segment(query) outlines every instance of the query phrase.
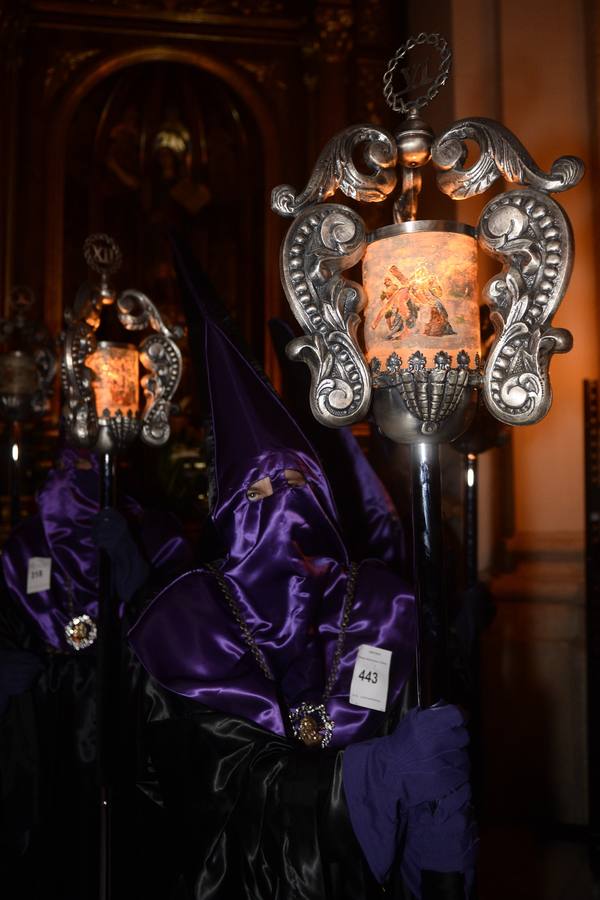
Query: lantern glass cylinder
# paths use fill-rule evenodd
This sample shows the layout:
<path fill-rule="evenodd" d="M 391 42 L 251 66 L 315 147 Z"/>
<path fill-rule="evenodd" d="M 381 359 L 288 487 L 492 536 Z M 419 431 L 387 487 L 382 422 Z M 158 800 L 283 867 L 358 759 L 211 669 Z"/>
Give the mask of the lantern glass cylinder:
<path fill-rule="evenodd" d="M 20 397 L 33 395 L 39 387 L 39 376 L 33 356 L 23 351 L 15 350 L 0 355 L 0 393 Z"/>
<path fill-rule="evenodd" d="M 411 356 L 418 351 L 425 357 L 427 367 L 433 367 L 436 355 L 441 352 L 449 353 L 451 366 L 456 364 L 456 356 L 462 349 L 469 355 L 471 367 L 480 353 L 480 330 L 477 273 L 477 246 L 474 229 L 461 223 L 424 220 L 403 223 L 382 228 L 369 235 L 367 251 L 363 259 L 363 283 L 368 301 L 365 314 L 364 335 L 366 356 L 369 363 L 377 358 L 383 370 L 393 354 L 400 358 L 400 365 L 406 367 Z"/>
<path fill-rule="evenodd" d="M 98 343 L 96 349 L 86 360 L 86 366 L 94 372 L 92 384 L 95 396 L 97 414 L 99 418 L 108 418 L 120 411 L 125 416 L 135 416 L 139 410 L 139 392 L 140 388 L 138 351 L 134 345 L 103 341 Z"/>

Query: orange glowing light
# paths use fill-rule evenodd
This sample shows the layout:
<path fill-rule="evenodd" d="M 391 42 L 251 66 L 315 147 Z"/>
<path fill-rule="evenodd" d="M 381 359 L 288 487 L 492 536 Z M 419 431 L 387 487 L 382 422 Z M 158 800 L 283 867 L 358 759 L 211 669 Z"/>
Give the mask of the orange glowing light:
<path fill-rule="evenodd" d="M 95 351 L 86 360 L 86 366 L 92 370 L 94 374 L 92 385 L 95 396 L 97 414 L 100 418 L 114 415 L 119 410 L 124 416 L 130 412 L 134 416 L 139 410 L 139 364 L 137 348 L 133 345 L 108 342 L 99 342 Z"/>
<path fill-rule="evenodd" d="M 476 355 L 480 354 L 480 329 L 477 280 L 477 243 L 468 228 L 457 223 L 410 222 L 383 228 L 374 233 L 363 260 L 363 282 L 368 300 L 365 316 L 364 336 L 367 361 L 377 358 L 383 367 L 392 353 L 397 353 L 405 367 L 411 355 L 419 350 L 426 358 L 428 367 L 433 367 L 436 353 L 444 351 L 452 357 L 451 365 L 456 365 L 456 354 L 465 349 L 474 367 Z"/>

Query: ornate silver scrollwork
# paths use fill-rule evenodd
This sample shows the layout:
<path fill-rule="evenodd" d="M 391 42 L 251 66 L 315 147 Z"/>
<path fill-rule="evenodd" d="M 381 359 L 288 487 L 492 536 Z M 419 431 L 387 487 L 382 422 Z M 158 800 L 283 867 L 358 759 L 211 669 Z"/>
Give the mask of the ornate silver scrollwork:
<path fill-rule="evenodd" d="M 183 330 L 180 326 L 168 327 L 163 320 L 157 308 L 143 292 L 129 289 L 121 293 L 117 301 L 118 318 L 128 331 L 140 331 L 150 327 L 155 332 L 146 338 L 139 347 L 140 357 L 143 366 L 149 370 L 149 374 L 143 376 L 141 384 L 146 400 L 141 416 L 142 439 L 147 443 L 154 446 L 161 446 L 168 440 L 170 433 L 169 417 L 173 406 L 172 399 L 180 381 L 182 368 L 182 357 L 181 352 L 175 341 L 183 336 Z"/>
<path fill-rule="evenodd" d="M 71 324 L 63 338 L 63 356 L 61 366 L 61 377 L 65 403 L 63 407 L 63 414 L 67 432 L 76 444 L 86 447 L 94 446 L 98 435 L 98 422 L 92 385 L 93 373 L 85 364 L 86 358 L 95 351 L 97 343 L 93 327 L 84 319 Z"/>
<path fill-rule="evenodd" d="M 52 392 L 52 384 L 57 368 L 57 362 L 56 355 L 53 348 L 48 345 L 38 347 L 33 354 L 34 361 L 41 380 L 40 389 L 36 392 L 32 398 L 32 409 L 37 413 L 41 413 L 45 411 L 48 405 L 48 399 Z"/>
<path fill-rule="evenodd" d="M 334 194 L 338 188 L 348 197 L 367 202 L 383 201 L 395 188 L 397 179 L 395 168 L 397 161 L 397 150 L 395 140 L 389 132 L 372 125 L 357 125 L 344 130 L 330 140 L 321 153 L 305 188 L 298 194 L 291 185 L 280 185 L 272 190 L 271 208 L 281 216 L 294 217 L 313 204 L 322 202 Z M 366 174 L 359 171 L 354 162 L 356 148 L 362 144 L 366 144 L 363 155 L 366 165 L 370 171 Z"/>
<path fill-rule="evenodd" d="M 462 350 L 456 354 L 456 365 L 452 366 L 453 359 L 445 350 L 435 354 L 433 367 L 427 368 L 427 360 L 423 353 L 417 351 L 410 356 L 407 367 L 403 367 L 402 360 L 395 351 L 388 358 L 383 369 L 378 358 L 371 359 L 371 368 L 375 392 L 388 388 L 396 392 L 410 415 L 420 424 L 420 433 L 426 437 L 438 434 L 470 396 L 472 388 L 481 386 L 480 357 L 474 359 L 474 367 L 470 368 L 471 360 L 469 354 Z M 376 417 L 385 434 L 390 430 L 386 426 L 384 411 L 382 418 Z M 395 439 L 399 439 L 400 421 L 394 423 Z M 449 435 L 444 432 L 444 438 L 449 439 L 456 435 L 451 431 Z"/>
<path fill-rule="evenodd" d="M 531 189 L 508 191 L 493 199 L 483 210 L 479 224 L 479 241 L 483 250 L 505 261 L 502 272 L 490 280 L 483 291 L 489 301 L 496 337 L 486 363 L 484 382 L 484 400 L 491 413 L 501 421 L 511 425 L 536 423 L 548 412 L 552 399 L 548 370 L 552 353 L 569 351 L 573 340 L 568 330 L 551 328 L 551 322 L 568 284 L 573 256 L 571 231 L 567 218 L 559 205 L 545 194 Z"/>
<path fill-rule="evenodd" d="M 541 170 L 515 135 L 499 123 L 485 118 L 459 119 L 434 142 L 432 149 L 432 161 L 438 169 L 437 179 L 440 189 L 454 199 L 465 199 L 484 192 L 497 180 L 502 177 L 509 182 L 528 185 L 535 189 L 551 193 L 564 191 L 576 185 L 583 175 L 584 166 L 581 160 L 572 156 L 561 157 L 554 162 L 548 174 Z M 479 145 L 480 155 L 473 165 L 466 169 L 462 167 L 469 153 L 465 140 L 473 140 Z"/>
<path fill-rule="evenodd" d="M 149 374 L 143 376 L 141 384 L 146 398 L 146 402 L 142 414 L 142 437 L 145 443 L 154 446 L 162 446 L 170 436 L 169 416 L 173 408 L 172 399 L 180 381 L 182 369 L 182 353 L 163 323 L 163 333 L 153 334 L 146 338 L 140 346 L 140 359 L 144 367 L 149 370 Z"/>
<path fill-rule="evenodd" d="M 355 336 L 360 322 L 359 313 L 366 302 L 362 285 L 342 277 L 341 272 L 356 264 L 363 256 L 366 247 L 364 223 L 359 215 L 343 205 L 325 204 L 312 207 L 299 216 L 289 230 L 282 248 L 281 263 L 282 282 L 293 312 L 306 334 L 291 341 L 287 348 L 288 357 L 300 359 L 308 365 L 312 376 L 310 403 L 315 418 L 323 424 L 335 427 L 351 424 L 363 418 L 369 408 L 371 393 L 370 373 Z"/>
<path fill-rule="evenodd" d="M 124 414 L 119 408 L 117 411 L 109 415 L 104 414 L 103 418 L 106 424 L 114 446 L 121 449 L 127 446 L 134 441 L 140 432 L 141 424 L 141 420 L 139 414 L 132 414 L 130 409 Z"/>
<path fill-rule="evenodd" d="M 183 335 L 183 329 L 179 326 L 168 327 L 164 322 L 157 308 L 143 292 L 133 289 L 127 289 L 120 294 L 117 303 L 117 311 L 119 320 L 128 331 L 140 331 L 149 327 L 171 339 L 180 339 Z"/>

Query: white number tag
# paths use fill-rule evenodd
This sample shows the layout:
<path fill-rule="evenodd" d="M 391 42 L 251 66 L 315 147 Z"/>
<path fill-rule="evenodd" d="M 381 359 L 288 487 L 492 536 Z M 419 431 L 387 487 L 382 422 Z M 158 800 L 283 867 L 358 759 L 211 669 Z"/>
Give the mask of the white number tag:
<path fill-rule="evenodd" d="M 51 569 L 52 559 L 43 557 L 31 557 L 28 562 L 27 583 L 27 594 L 36 593 L 50 589 Z"/>
<path fill-rule="evenodd" d="M 385 712 L 387 701 L 389 678 L 389 671 L 391 662 L 392 652 L 388 650 L 367 645 L 360 645 L 353 673 L 349 699 L 351 704 Z"/>

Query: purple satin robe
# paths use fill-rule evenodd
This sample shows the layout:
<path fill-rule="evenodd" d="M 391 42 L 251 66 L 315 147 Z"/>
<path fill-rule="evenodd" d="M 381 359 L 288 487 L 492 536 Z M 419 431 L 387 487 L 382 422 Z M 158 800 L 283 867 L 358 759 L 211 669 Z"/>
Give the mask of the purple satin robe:
<path fill-rule="evenodd" d="M 61 453 L 59 466 L 51 471 L 38 495 L 38 512 L 17 527 L 4 546 L 1 559 L 6 585 L 25 610 L 39 635 L 47 644 L 62 652 L 75 652 L 65 639 L 65 626 L 71 618 L 84 613 L 95 619 L 98 612 L 98 550 L 92 538 L 92 520 L 99 510 L 99 484 L 96 460 L 91 456 L 92 469 L 81 469 L 76 466 L 82 452 L 66 449 Z M 180 560 L 182 569 L 189 565 L 189 550 L 176 521 L 169 516 L 146 513 L 132 498 L 125 498 L 123 512 L 130 522 L 136 524 L 141 546 L 149 563 L 155 568 Z M 48 557 L 52 560 L 50 589 L 28 594 L 26 588 L 29 561 L 31 557 Z"/>

